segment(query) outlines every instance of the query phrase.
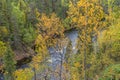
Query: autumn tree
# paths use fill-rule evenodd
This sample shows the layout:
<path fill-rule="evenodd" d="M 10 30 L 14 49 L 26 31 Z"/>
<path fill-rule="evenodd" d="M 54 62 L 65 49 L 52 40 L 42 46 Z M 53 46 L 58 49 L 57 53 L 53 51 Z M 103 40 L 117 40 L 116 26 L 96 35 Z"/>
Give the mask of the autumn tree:
<path fill-rule="evenodd" d="M 56 41 L 56 39 L 65 36 L 63 35 L 64 29 L 64 28 L 61 22 L 60 17 L 59 19 L 55 13 L 53 13 L 49 16 L 47 16 L 47 15 L 43 13 L 44 14 L 38 14 L 38 24 L 37 22 L 38 31 L 42 36 L 45 40 L 48 45 L 52 45 L 50 43 L 54 44 Z"/>
<path fill-rule="evenodd" d="M 119 40 L 120 35 L 119 32 L 119 27 L 120 29 L 119 23 L 120 25 L 119 20 L 117 20 L 115 21 L 117 22 L 112 25 L 106 30 L 102 32 L 102 37 L 99 38 L 99 40 L 100 46 L 104 54 L 105 53 L 111 58 L 109 59 L 113 59 L 115 62 L 119 62 L 119 58 L 118 57 L 120 56 L 119 49 L 119 45 L 120 47 L 119 43 L 120 45 Z"/>
<path fill-rule="evenodd" d="M 47 75 L 46 76 L 48 76 L 48 68 L 49 68 L 47 64 L 49 56 L 47 48 L 48 49 L 51 45 L 55 45 L 58 39 L 64 36 L 63 34 L 64 30 L 64 28 L 60 20 L 55 13 L 51 13 L 53 14 L 47 16 L 47 15 L 43 13 L 41 15 L 38 11 L 37 9 L 36 11 L 36 15 L 38 22 L 36 25 L 37 27 L 37 31 L 38 35 L 35 42 L 35 49 L 37 53 L 37 55 L 33 57 L 33 64 L 36 64 L 35 68 L 35 72 L 37 69 L 41 72 L 38 72 L 42 75 L 41 71 L 42 73 L 44 70 Z M 42 77 L 40 78 L 42 79 L 44 78 L 44 76 Z"/>
<path fill-rule="evenodd" d="M 47 48 L 45 41 L 45 39 L 40 35 L 42 34 L 39 34 L 36 39 L 35 43 L 36 47 L 35 45 L 35 50 L 37 54 L 32 58 L 32 63 L 30 64 L 34 71 L 34 78 L 37 79 L 43 79 L 46 77 L 44 76 L 48 76 L 48 71 L 47 73 L 48 68 L 49 68 L 47 64 L 48 62 L 49 56 Z M 38 77 L 35 75 L 40 74 L 40 76 Z M 45 71 L 45 75 L 44 73 Z"/>
<path fill-rule="evenodd" d="M 64 67 L 66 71 L 67 72 L 63 75 L 67 78 L 65 79 L 69 79 L 72 80 L 70 79 L 75 80 L 79 80 L 79 79 L 81 76 L 79 72 L 80 72 L 79 67 L 80 69 L 81 65 L 79 62 L 80 60 L 80 56 L 79 55 L 74 53 L 73 50 L 71 41 L 69 41 L 66 49 L 65 58 Z"/>
<path fill-rule="evenodd" d="M 4 63 L 2 61 L 3 57 L 6 52 L 7 48 L 4 42 L 2 41 L 0 41 L 0 61 L 1 59 L 0 63 Z M 0 68 L 0 70 L 3 70 L 3 65 L 1 65 Z"/>
<path fill-rule="evenodd" d="M 100 30 L 104 29 L 105 25 L 105 21 L 104 23 L 102 20 L 105 16 L 105 14 L 104 14 L 102 6 L 99 4 L 99 0 L 91 0 L 93 1 L 85 0 L 80 0 L 74 3 L 70 2 L 68 13 L 68 18 L 70 18 L 71 19 L 70 24 L 71 24 L 71 28 L 74 27 L 72 28 L 76 27 L 79 31 L 79 41 L 78 45 L 79 43 L 78 49 L 81 49 L 77 51 L 79 51 L 79 55 L 84 56 L 80 59 L 83 61 L 78 63 L 81 64 L 82 62 L 82 67 L 80 68 L 82 71 L 83 76 L 79 79 L 83 79 L 86 80 L 88 76 L 89 77 L 91 76 L 87 75 L 90 73 L 86 71 L 88 70 L 87 66 L 89 61 L 87 59 L 92 52 L 93 51 L 93 47 L 92 42 L 93 44 L 93 38 L 96 38 L 96 40 Z"/>
<path fill-rule="evenodd" d="M 3 60 L 3 64 L 0 68 L 2 71 L 4 66 L 5 71 L 4 75 L 6 80 L 29 80 L 33 78 L 36 79 L 48 80 L 52 77 L 51 73 L 53 73 L 53 76 L 61 80 L 84 80 L 91 79 L 98 80 L 99 78 L 103 80 L 110 79 L 119 79 L 119 75 L 120 51 L 119 47 L 120 47 L 120 19 L 120 0 L 0 0 L 0 60 L 0 64 L 2 64 L 2 58 Z M 14 57 L 15 57 L 13 52 L 18 53 L 18 57 L 22 52 L 24 56 L 26 52 L 32 57 L 32 61 L 28 64 L 29 68 L 15 70 L 15 66 L 16 62 Z M 68 31 L 74 30 L 75 28 L 78 32 L 77 49 L 77 53 L 73 53 L 71 42 L 66 39 L 64 34 Z M 52 70 L 49 61 L 51 58 L 48 49 L 52 47 L 55 49 L 55 53 L 59 55 L 59 62 L 57 65 L 56 69 Z M 5 44 L 9 43 L 9 45 Z"/>
<path fill-rule="evenodd" d="M 33 72 L 30 68 L 27 68 L 23 69 L 19 69 L 14 72 L 15 80 L 32 80 L 33 76 Z"/>
<path fill-rule="evenodd" d="M 119 62 L 119 57 L 118 59 L 119 55 L 119 48 L 118 50 L 119 44 L 119 40 L 120 34 L 119 36 L 119 31 L 120 25 L 119 27 L 120 22 L 119 24 L 119 18 L 120 14 L 119 13 L 119 9 L 116 7 L 120 7 L 116 5 L 111 4 L 114 6 L 112 10 L 114 10 L 110 13 L 112 14 L 116 14 L 115 15 L 111 17 L 115 20 L 114 21 L 111 25 L 108 26 L 110 27 L 105 30 L 101 32 L 101 35 L 103 36 L 99 37 L 99 44 L 102 51 L 104 53 L 108 55 L 110 59 L 111 59 L 116 62 L 113 63 L 115 63 Z M 115 3 L 115 2 L 116 1 L 112 2 Z M 116 17 L 117 16 L 119 17 Z"/>
<path fill-rule="evenodd" d="M 3 57 L 5 52 L 6 52 L 6 48 L 7 50 L 5 43 L 2 41 L 0 41 L 0 57 Z"/>

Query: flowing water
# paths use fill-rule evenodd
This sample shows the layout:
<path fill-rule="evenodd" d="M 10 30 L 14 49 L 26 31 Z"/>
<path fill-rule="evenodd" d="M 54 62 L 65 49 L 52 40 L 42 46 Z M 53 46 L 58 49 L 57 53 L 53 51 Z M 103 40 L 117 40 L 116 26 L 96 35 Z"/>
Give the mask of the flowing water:
<path fill-rule="evenodd" d="M 50 57 L 52 57 L 48 60 L 50 63 L 50 65 L 54 73 L 54 70 L 56 70 L 57 66 L 60 65 L 61 61 L 63 61 L 65 56 L 66 49 L 67 45 L 66 45 L 59 51 L 58 51 L 54 48 L 50 47 L 52 48 L 49 48 L 50 53 Z M 76 43 L 78 35 L 78 31 L 76 30 L 72 30 L 65 33 L 65 34 L 67 38 L 71 41 L 73 51 L 75 54 L 77 50 L 76 47 Z M 55 77 L 54 74 L 51 74 L 51 79 L 49 80 L 60 80 L 60 79 Z M 18 68 L 26 68 L 26 65 L 28 68 L 28 65 L 26 64 L 22 65 Z M 4 80 L 3 75 L 4 74 L 0 74 L 0 80 Z M 39 77 L 39 75 L 36 75 L 36 77 Z M 33 78 L 33 80 L 34 80 L 34 79 Z"/>
<path fill-rule="evenodd" d="M 61 62 L 62 61 L 64 61 L 65 53 L 66 53 L 66 49 L 67 45 L 65 45 L 61 50 L 57 51 L 55 50 L 57 49 L 51 48 L 49 49 L 51 57 L 51 59 L 49 60 L 51 63 L 52 69 L 54 73 L 58 65 L 60 65 L 62 69 Z M 76 53 L 77 49 L 76 48 L 78 33 L 78 31 L 74 30 L 70 31 L 65 33 L 66 37 L 70 40 L 72 45 L 73 53 Z M 53 73 L 51 76 L 51 80 L 59 80 L 61 79 L 57 77 L 57 79 Z M 61 74 L 59 73 L 58 73 L 59 75 Z M 59 70 L 59 72 L 60 72 L 60 71 Z"/>

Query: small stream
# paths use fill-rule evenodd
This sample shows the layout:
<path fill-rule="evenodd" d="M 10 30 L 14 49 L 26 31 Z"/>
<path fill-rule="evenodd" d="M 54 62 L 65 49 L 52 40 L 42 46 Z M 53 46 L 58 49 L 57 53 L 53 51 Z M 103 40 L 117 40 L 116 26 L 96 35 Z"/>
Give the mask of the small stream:
<path fill-rule="evenodd" d="M 50 66 L 51 66 L 53 71 L 58 67 L 56 66 L 60 65 L 60 62 L 64 59 L 66 51 L 66 49 L 67 45 L 63 47 L 61 51 L 57 51 L 53 48 L 52 47 L 50 48 L 49 49 L 51 59 L 49 60 L 50 64 Z M 73 52 L 76 53 L 77 49 L 74 47 L 76 47 L 76 43 L 78 35 L 78 31 L 76 30 L 71 30 L 66 32 L 65 31 L 65 36 L 71 41 Z M 30 67 L 26 64 L 31 62 L 31 57 L 29 58 L 24 58 L 24 59 L 17 62 L 17 69 L 23 68 L 21 69 L 25 68 Z M 60 80 L 57 78 L 53 75 L 51 75 L 51 79 L 49 80 Z M 0 74 L 0 80 L 4 80 L 3 74 Z M 25 63 L 27 62 L 24 63 L 22 62 L 27 61 L 29 62 Z M 38 76 L 39 78 L 39 75 Z"/>
<path fill-rule="evenodd" d="M 60 51 L 56 51 L 54 48 L 50 48 L 49 50 L 50 52 L 51 60 L 49 60 L 51 63 L 52 69 L 54 73 L 54 70 L 56 70 L 57 66 L 60 65 L 61 61 L 64 61 L 66 50 L 67 45 L 63 47 Z M 65 36 L 70 40 L 72 45 L 73 53 L 76 53 L 77 51 L 76 46 L 78 35 L 78 31 L 76 30 L 71 30 L 73 31 L 69 31 L 65 33 Z M 59 80 L 61 79 L 57 78 L 53 75 L 51 75 L 51 79 L 49 80 Z"/>

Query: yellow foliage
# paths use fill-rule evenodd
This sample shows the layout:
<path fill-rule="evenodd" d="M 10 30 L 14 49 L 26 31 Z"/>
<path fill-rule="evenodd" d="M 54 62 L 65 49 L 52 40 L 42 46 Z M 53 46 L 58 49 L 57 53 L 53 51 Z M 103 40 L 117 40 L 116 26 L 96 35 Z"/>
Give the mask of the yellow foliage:
<path fill-rule="evenodd" d="M 6 47 L 4 42 L 0 41 L 0 57 L 2 57 L 6 51 L 7 47 Z"/>
<path fill-rule="evenodd" d="M 47 49 L 45 41 L 45 40 L 39 33 L 38 37 L 37 37 L 35 42 L 36 46 L 36 52 L 46 54 L 47 53 Z"/>
<path fill-rule="evenodd" d="M 35 13 L 37 18 L 40 16 L 40 12 L 39 14 L 38 9 L 35 9 Z"/>
<path fill-rule="evenodd" d="M 80 68 L 80 64 L 81 63 L 78 62 L 74 63 L 74 66 L 78 68 L 79 66 Z"/>
<path fill-rule="evenodd" d="M 4 26 L 0 26 L 0 37 L 3 36 L 7 36 L 9 32 L 8 31 L 6 27 Z"/>
<path fill-rule="evenodd" d="M 88 58 L 89 53 L 92 52 L 90 48 L 92 47 L 92 36 L 98 36 L 100 30 L 104 28 L 105 26 L 105 22 L 100 20 L 105 17 L 105 16 L 102 6 L 100 6 L 99 0 L 77 0 L 77 2 L 75 3 L 70 2 L 68 11 L 67 14 L 68 12 L 68 17 L 71 21 L 70 25 L 71 23 L 72 27 L 78 28 L 77 29 L 79 30 L 79 43 L 78 47 L 80 51 L 79 56 L 80 60 L 74 63 L 73 64 L 74 67 L 70 69 L 72 71 L 70 71 L 72 78 L 71 80 L 79 80 L 84 78 L 85 74 L 85 68 L 84 70 L 85 66 L 84 64 L 85 58 L 85 52 L 86 50 L 86 54 Z M 92 65 L 95 61 L 96 57 L 93 56 L 92 60 L 90 57 L 91 61 L 91 63 Z"/>
<path fill-rule="evenodd" d="M 72 77 L 73 75 L 73 80 L 79 80 L 78 76 L 80 75 L 77 75 L 73 74 Z"/>
<path fill-rule="evenodd" d="M 58 36 L 62 37 L 63 36 L 64 28 L 62 24 L 60 19 L 59 19 L 55 13 L 50 14 L 52 15 L 47 16 L 47 15 L 43 13 L 43 15 L 42 13 L 40 17 L 38 17 L 38 21 L 39 21 L 37 25 L 38 28 L 40 32 L 39 32 L 42 36 L 44 39 L 46 43 L 50 43 L 46 45 L 49 45 L 51 43 L 49 42 L 53 43 L 57 41 L 55 41 L 57 35 Z"/>
<path fill-rule="evenodd" d="M 37 54 L 32 58 L 32 62 L 31 66 L 38 70 L 38 68 L 39 70 L 41 66 L 45 66 L 41 64 L 43 61 L 44 63 L 44 61 L 48 56 L 48 51 L 45 40 L 42 36 L 43 35 L 39 34 L 36 39 L 35 43 L 36 47 L 36 50 Z"/>
<path fill-rule="evenodd" d="M 72 67 L 71 70 L 71 80 L 80 80 L 80 75 L 78 69 L 74 67 Z"/>
<path fill-rule="evenodd" d="M 16 79 L 14 80 L 32 80 L 33 76 L 33 74 L 34 74 L 32 70 L 28 68 L 24 68 L 26 69 L 22 69 L 16 70 L 14 74 Z"/>
<path fill-rule="evenodd" d="M 117 23 L 117 20 L 116 23 L 112 24 L 108 29 L 109 30 L 105 30 L 98 36 L 100 36 L 98 40 L 99 40 L 99 43 L 101 48 L 104 46 L 106 46 L 106 53 L 112 57 L 114 57 L 114 59 L 118 57 L 118 59 L 120 55 L 119 51 L 120 43 L 120 23 Z M 106 61 L 105 58 L 104 61 Z"/>
<path fill-rule="evenodd" d="M 99 4 L 99 1 L 97 0 L 89 0 L 91 1 L 87 0 L 89 1 L 83 0 L 77 0 L 79 1 L 75 4 L 74 5 L 71 1 L 69 5 L 68 15 L 71 20 L 74 27 L 78 27 L 79 29 L 83 29 L 84 27 L 84 26 L 88 25 L 86 26 L 91 28 L 89 29 L 93 29 L 95 26 L 97 30 L 102 28 L 103 27 L 105 26 L 102 26 L 103 24 L 103 22 L 101 22 L 101 20 L 104 16 L 104 13 L 102 8 Z M 100 26 L 96 25 L 98 26 L 94 25 L 97 24 L 101 25 L 101 26 Z M 99 27 L 101 28 L 98 28 Z"/>

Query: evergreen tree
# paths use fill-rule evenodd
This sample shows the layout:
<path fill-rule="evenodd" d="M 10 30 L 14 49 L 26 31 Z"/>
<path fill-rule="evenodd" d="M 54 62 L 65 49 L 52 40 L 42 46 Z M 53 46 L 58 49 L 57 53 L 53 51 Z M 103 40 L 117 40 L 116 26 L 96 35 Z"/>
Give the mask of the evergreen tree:
<path fill-rule="evenodd" d="M 10 47 L 9 46 L 5 54 L 4 55 L 4 63 L 5 73 L 4 74 L 5 80 L 14 80 L 14 74 L 13 74 L 15 70 L 16 67 L 15 66 L 16 62 L 14 57 L 14 53 L 12 51 Z"/>

